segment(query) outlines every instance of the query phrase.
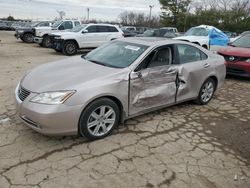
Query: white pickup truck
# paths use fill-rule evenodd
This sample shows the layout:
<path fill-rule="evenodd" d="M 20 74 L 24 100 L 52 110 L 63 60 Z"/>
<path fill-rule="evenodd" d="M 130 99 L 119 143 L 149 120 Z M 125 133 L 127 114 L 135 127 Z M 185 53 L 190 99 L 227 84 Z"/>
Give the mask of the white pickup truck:
<path fill-rule="evenodd" d="M 76 54 L 78 50 L 85 48 L 95 48 L 109 41 L 124 37 L 124 34 L 120 28 L 114 25 L 106 24 L 89 24 L 85 25 L 80 25 L 68 31 L 62 32 L 50 33 L 49 38 L 50 36 L 51 46 L 49 46 L 58 52 L 63 52 L 63 54 L 68 55 L 72 55 Z"/>
<path fill-rule="evenodd" d="M 60 21 L 56 21 L 52 26 L 53 27 L 35 27 L 34 30 L 35 33 L 34 42 L 39 44 L 41 46 L 45 47 L 49 47 L 50 45 L 50 40 L 49 33 L 68 30 L 73 28 L 78 25 L 80 25 L 80 21 L 78 20 L 58 20 Z"/>

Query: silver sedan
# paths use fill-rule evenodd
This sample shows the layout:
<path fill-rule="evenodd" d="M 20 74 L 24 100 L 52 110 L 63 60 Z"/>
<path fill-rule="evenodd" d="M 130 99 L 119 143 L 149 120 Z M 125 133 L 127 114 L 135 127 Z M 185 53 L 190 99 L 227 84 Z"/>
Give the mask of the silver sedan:
<path fill-rule="evenodd" d="M 197 45 L 180 41 L 157 38 L 133 38 L 116 40 L 106 44 L 92 51 L 84 56 L 79 56 L 43 65 L 36 68 L 22 78 L 15 91 L 17 108 L 18 113 L 22 120 L 30 127 L 36 131 L 48 135 L 74 135 L 79 134 L 92 140 L 102 138 L 110 134 L 117 125 L 125 120 L 148 112 L 180 103 L 185 101 L 194 100 L 201 105 L 207 104 L 212 98 L 216 90 L 222 86 L 225 79 L 226 71 L 224 63 L 224 59 L 220 56 L 212 53 Z"/>

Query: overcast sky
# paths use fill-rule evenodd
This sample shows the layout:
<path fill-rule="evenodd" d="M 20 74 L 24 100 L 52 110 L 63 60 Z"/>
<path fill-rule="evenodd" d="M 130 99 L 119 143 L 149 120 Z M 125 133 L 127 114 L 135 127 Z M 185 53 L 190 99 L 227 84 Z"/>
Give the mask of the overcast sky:
<path fill-rule="evenodd" d="M 160 5 L 158 0 L 0 0 L 0 17 L 6 17 L 10 15 L 14 16 L 15 18 L 30 19 L 53 19 L 58 16 L 57 10 L 66 12 L 66 17 L 71 18 L 82 18 L 87 17 L 87 7 L 90 8 L 90 19 L 96 19 L 117 21 L 120 13 L 126 10 L 128 11 L 143 12 L 146 14 L 149 14 L 149 5 L 154 5 L 152 14 L 159 14 L 160 10 Z"/>

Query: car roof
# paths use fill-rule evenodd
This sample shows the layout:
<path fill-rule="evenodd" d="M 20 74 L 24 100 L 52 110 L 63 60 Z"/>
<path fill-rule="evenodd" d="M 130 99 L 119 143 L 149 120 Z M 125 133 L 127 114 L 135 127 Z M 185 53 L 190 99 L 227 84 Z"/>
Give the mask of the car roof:
<path fill-rule="evenodd" d="M 118 39 L 119 41 L 123 41 L 133 43 L 139 44 L 147 46 L 152 46 L 165 45 L 169 44 L 184 43 L 188 43 L 186 42 L 172 39 L 168 39 L 159 37 L 134 37 L 132 38 L 126 38 Z"/>

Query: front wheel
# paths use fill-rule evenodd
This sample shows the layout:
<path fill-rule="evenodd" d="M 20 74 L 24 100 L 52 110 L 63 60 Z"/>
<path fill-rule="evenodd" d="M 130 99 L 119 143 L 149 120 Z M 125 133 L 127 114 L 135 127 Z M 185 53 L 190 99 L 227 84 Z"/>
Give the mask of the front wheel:
<path fill-rule="evenodd" d="M 211 100 L 214 94 L 216 88 L 215 87 L 215 81 L 211 78 L 210 78 L 206 80 L 203 84 L 200 90 L 199 95 L 195 102 L 198 104 L 203 105 L 204 105 L 208 104 Z"/>
<path fill-rule="evenodd" d="M 71 41 L 67 41 L 67 43 L 66 41 L 63 47 L 63 53 L 66 55 L 71 56 L 76 54 L 77 52 L 77 46 L 75 42 Z"/>
<path fill-rule="evenodd" d="M 83 136 L 90 140 L 94 140 L 103 138 L 111 134 L 114 128 L 118 125 L 120 116 L 120 112 L 119 108 L 115 102 L 107 98 L 101 98 L 91 103 L 83 112 L 80 118 L 79 125 L 79 133 Z"/>
<path fill-rule="evenodd" d="M 43 37 L 42 46 L 46 48 L 48 48 L 50 45 L 50 37 L 48 35 Z"/>
<path fill-rule="evenodd" d="M 22 39 L 24 42 L 28 43 L 32 43 L 34 39 L 34 35 L 30 33 L 26 33 L 26 35 L 25 33 Z"/>

